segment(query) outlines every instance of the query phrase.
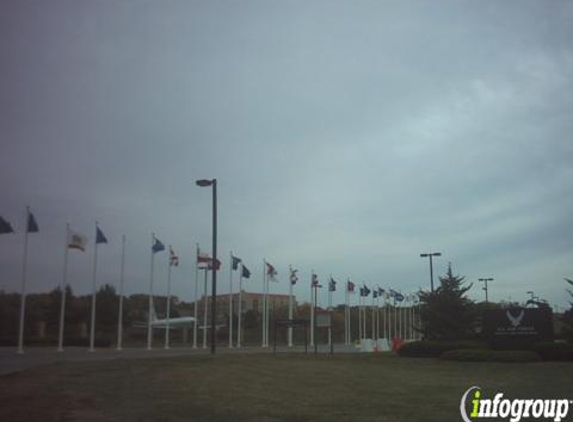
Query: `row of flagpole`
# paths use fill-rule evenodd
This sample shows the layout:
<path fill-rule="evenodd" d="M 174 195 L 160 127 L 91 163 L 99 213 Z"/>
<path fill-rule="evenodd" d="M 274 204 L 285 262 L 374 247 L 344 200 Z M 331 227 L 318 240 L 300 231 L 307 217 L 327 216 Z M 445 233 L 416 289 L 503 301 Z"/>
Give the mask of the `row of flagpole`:
<path fill-rule="evenodd" d="M 390 311 L 386 300 L 391 297 L 400 303 L 405 299 L 402 294 L 391 290 L 387 292 L 382 288 L 374 289 L 372 301 L 372 338 L 380 338 L 380 309 L 383 311 L 384 335 L 404 338 L 406 332 L 402 320 L 402 307 L 394 307 L 394 322 L 393 326 Z M 67 223 L 63 274 L 61 288 L 61 303 L 58 339 L 58 351 L 63 350 L 68 260 L 68 249 L 86 250 L 87 237 L 73 231 Z M 241 335 L 243 278 L 250 278 L 250 272 L 241 260 L 230 252 L 229 321 L 229 348 L 233 347 L 234 340 L 233 335 L 233 273 L 241 264 L 238 299 L 238 316 L 236 336 L 236 346 L 241 348 L 242 340 Z M 193 332 L 193 348 L 197 347 L 199 271 L 205 270 L 204 288 L 203 345 L 206 349 L 207 319 L 207 272 L 212 264 L 211 258 L 206 254 L 202 254 L 197 244 L 194 317 Z M 23 353 L 26 288 L 26 274 L 28 247 L 28 234 L 39 231 L 35 217 L 27 206 L 26 211 L 26 228 L 24 236 L 24 255 L 22 269 L 22 281 L 18 344 L 18 352 Z M 270 281 L 276 281 L 277 272 L 273 265 L 263 260 L 262 343 L 263 347 L 269 347 L 269 303 Z M 96 233 L 94 247 L 89 352 L 95 351 L 96 296 L 97 282 L 98 245 L 109 243 L 96 222 Z M 152 234 L 148 311 L 147 348 L 152 349 L 153 332 L 152 324 L 155 313 L 153 303 L 154 256 L 165 249 L 165 245 Z M 123 301 L 123 285 L 124 281 L 126 236 L 122 236 L 117 345 L 118 350 L 122 349 Z M 167 305 L 165 332 L 165 349 L 169 348 L 171 285 L 171 268 L 178 265 L 178 257 L 169 245 L 170 256 L 168 268 Z M 365 298 L 370 294 L 370 289 L 364 285 L 361 289 L 358 307 L 359 339 L 366 338 L 367 307 Z M 352 340 L 350 302 L 350 296 L 354 291 L 355 284 L 348 280 L 345 291 L 345 343 L 350 344 Z M 310 329 L 310 343 L 314 346 L 315 336 L 314 327 L 315 305 L 317 290 L 312 287 L 318 286 L 318 277 L 313 270 L 311 274 Z M 293 319 L 294 310 L 293 287 L 298 281 L 297 270 L 289 266 L 289 319 Z M 336 289 L 336 281 L 330 276 L 328 287 L 328 310 L 332 310 L 332 294 Z M 414 338 L 415 307 L 411 306 L 409 319 L 410 323 L 410 338 Z M 12 226 L 0 217 L 0 234 L 13 232 Z M 292 327 L 288 328 L 288 345 L 293 346 Z M 378 297 L 385 297 L 384 307 L 380 308 Z M 329 332 L 328 343 L 333 342 Z M 221 263 L 217 260 L 216 265 L 218 270 Z M 414 296 L 407 296 L 406 301 L 411 300 Z"/>

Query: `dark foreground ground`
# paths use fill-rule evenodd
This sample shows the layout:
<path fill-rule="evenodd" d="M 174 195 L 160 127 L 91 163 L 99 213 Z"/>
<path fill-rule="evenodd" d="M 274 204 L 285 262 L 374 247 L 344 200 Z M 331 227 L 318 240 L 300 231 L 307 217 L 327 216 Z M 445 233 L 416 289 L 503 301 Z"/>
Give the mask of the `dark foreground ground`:
<path fill-rule="evenodd" d="M 277 354 L 221 354 L 213 358 L 207 355 L 90 361 L 65 361 L 0 376 L 0 421 L 234 421 L 326 421 L 460 421 L 459 405 L 462 394 L 471 386 L 478 385 L 487 396 L 502 391 L 507 397 L 530 398 L 573 398 L 573 363 L 542 363 L 520 364 L 446 362 L 435 359 L 418 359 L 398 358 L 389 354 L 366 355 L 362 354 L 319 355 Z"/>

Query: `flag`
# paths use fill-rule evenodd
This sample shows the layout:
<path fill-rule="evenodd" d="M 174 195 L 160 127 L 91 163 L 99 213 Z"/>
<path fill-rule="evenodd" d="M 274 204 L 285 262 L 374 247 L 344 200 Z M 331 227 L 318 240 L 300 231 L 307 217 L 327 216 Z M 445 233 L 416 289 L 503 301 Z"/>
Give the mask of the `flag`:
<path fill-rule="evenodd" d="M 83 252 L 85 251 L 87 240 L 86 236 L 83 235 L 79 233 L 69 230 L 68 237 L 68 247 L 72 249 L 77 249 L 82 251 Z"/>
<path fill-rule="evenodd" d="M 276 275 L 278 274 L 274 266 L 267 262 L 265 262 L 267 267 L 267 275 L 268 275 L 270 280 L 273 281 L 277 281 L 276 279 Z"/>
<path fill-rule="evenodd" d="M 373 298 L 377 298 L 378 296 L 378 292 L 379 291 L 375 290 L 371 293 L 373 293 Z"/>
<path fill-rule="evenodd" d="M 220 270 L 221 266 L 221 261 L 218 259 L 216 259 L 215 269 L 216 271 Z M 211 270 L 213 269 L 213 265 L 212 264 L 213 260 L 211 258 L 208 264 L 208 269 Z"/>
<path fill-rule="evenodd" d="M 319 284 L 318 277 L 317 275 L 313 273 L 312 276 L 311 287 L 317 287 Z"/>
<path fill-rule="evenodd" d="M 169 264 L 171 266 L 178 266 L 179 262 L 179 257 L 176 255 L 171 246 L 169 246 L 170 257 Z"/>
<path fill-rule="evenodd" d="M 165 247 L 163 243 L 158 239 L 154 237 L 154 243 L 152 247 L 152 251 L 153 253 L 157 253 L 165 250 Z"/>
<path fill-rule="evenodd" d="M 28 212 L 27 228 L 27 232 L 30 233 L 38 232 L 39 230 L 38 225 L 34 216 L 31 212 Z"/>
<path fill-rule="evenodd" d="M 347 291 L 350 293 L 355 293 L 355 284 L 349 280 L 347 283 Z"/>
<path fill-rule="evenodd" d="M 378 296 L 381 297 L 384 295 L 385 291 L 383 288 L 378 287 Z"/>
<path fill-rule="evenodd" d="M 395 290 L 391 289 L 390 288 L 389 294 L 391 298 L 395 298 L 398 293 Z"/>
<path fill-rule="evenodd" d="M 365 284 L 360 290 L 360 294 L 365 297 L 369 295 L 371 291 L 370 290 Z"/>
<path fill-rule="evenodd" d="M 291 269 L 290 272 L 290 281 L 292 285 L 295 285 L 298 280 L 297 274 L 298 270 L 296 269 Z"/>
<path fill-rule="evenodd" d="M 331 276 L 329 283 L 329 291 L 332 292 L 336 291 L 336 282 Z"/>
<path fill-rule="evenodd" d="M 96 227 L 96 244 L 104 243 L 106 244 L 108 243 L 107 239 L 101 230 L 97 225 Z"/>
<path fill-rule="evenodd" d="M 242 267 L 242 271 L 241 276 L 244 278 L 250 278 L 251 274 L 251 273 L 248 269 L 243 263 L 241 266 Z"/>
<path fill-rule="evenodd" d="M 14 233 L 14 231 L 10 223 L 5 220 L 0 216 L 0 234 L 3 234 Z"/>
<path fill-rule="evenodd" d="M 202 252 L 199 252 L 197 256 L 197 263 L 202 264 L 200 263 L 210 264 L 211 260 L 210 256 L 206 253 Z"/>
<path fill-rule="evenodd" d="M 395 300 L 398 302 L 402 302 L 404 300 L 404 296 L 400 293 L 396 293 L 395 296 Z"/>
<path fill-rule="evenodd" d="M 203 269 L 212 269 L 212 258 L 208 254 L 203 252 L 199 252 L 197 256 L 197 263 L 200 264 L 206 264 L 206 266 L 201 266 L 198 268 Z M 216 261 L 216 270 L 220 270 L 221 266 L 221 263 L 218 258 Z"/>
<path fill-rule="evenodd" d="M 232 257 L 232 270 L 237 270 L 240 263 L 241 263 L 241 259 L 237 257 L 233 256 Z"/>

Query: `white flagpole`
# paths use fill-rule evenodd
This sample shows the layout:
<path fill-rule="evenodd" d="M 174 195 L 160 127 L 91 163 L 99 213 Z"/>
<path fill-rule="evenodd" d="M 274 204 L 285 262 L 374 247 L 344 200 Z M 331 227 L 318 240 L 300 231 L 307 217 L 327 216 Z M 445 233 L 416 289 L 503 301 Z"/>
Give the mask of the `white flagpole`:
<path fill-rule="evenodd" d="M 375 317 L 375 304 L 374 297 L 372 297 L 371 309 L 372 325 L 371 329 L 372 335 L 372 339 L 375 340 Z"/>
<path fill-rule="evenodd" d="M 310 306 L 310 346 L 313 347 L 314 345 L 314 295 L 313 278 L 314 272 L 312 272 L 311 275 L 311 285 Z"/>
<path fill-rule="evenodd" d="M 195 294 L 194 317 L 195 320 L 193 326 L 193 348 L 196 349 L 197 347 L 197 343 L 198 309 L 198 296 L 199 274 L 198 262 L 199 254 L 199 245 L 197 242 L 196 246 L 196 250 L 197 254 L 196 253 L 195 268 Z"/>
<path fill-rule="evenodd" d="M 394 338 L 398 337 L 398 318 L 397 311 L 396 300 L 394 296 L 393 313 L 394 323 L 394 327 L 393 334 Z"/>
<path fill-rule="evenodd" d="M 94 244 L 94 264 L 93 268 L 92 289 L 91 317 L 90 330 L 90 341 L 89 352 L 95 352 L 94 344 L 95 342 L 95 328 L 96 306 L 96 276 L 98 252 L 97 233 L 98 226 L 96 221 L 96 236 Z"/>
<path fill-rule="evenodd" d="M 289 320 L 293 320 L 293 286 L 292 279 L 293 275 L 292 270 L 292 266 L 289 265 L 289 312 L 288 314 Z M 288 347 L 293 347 L 293 329 L 289 324 L 288 331 Z"/>
<path fill-rule="evenodd" d="M 123 297 L 124 275 L 125 252 L 125 248 L 126 238 L 124 234 L 122 237 L 122 252 L 121 259 L 120 282 L 119 302 L 118 323 L 118 331 L 117 350 L 122 350 L 122 336 L 123 314 Z"/>
<path fill-rule="evenodd" d="M 265 303 L 265 346 L 269 348 L 269 330 L 270 314 L 269 310 L 270 310 L 269 302 L 270 290 L 270 277 L 266 277 L 266 291 L 267 291 Z"/>
<path fill-rule="evenodd" d="M 262 334 L 261 332 L 262 338 L 262 347 L 265 347 L 265 335 L 266 307 L 265 303 L 266 299 L 266 261 L 267 260 L 263 259 L 263 291 L 262 310 Z"/>
<path fill-rule="evenodd" d="M 60 320 L 59 324 L 58 351 L 63 353 L 63 336 L 64 332 L 65 310 L 66 295 L 67 275 L 68 249 L 69 247 L 68 243 L 69 235 L 69 222 L 66 226 L 65 254 L 64 259 L 64 266 L 62 282 L 61 289 L 61 299 Z"/>
<path fill-rule="evenodd" d="M 155 241 L 155 237 L 153 233 L 152 234 L 151 261 L 150 272 L 150 283 L 149 287 L 148 308 L 148 323 L 147 350 L 152 350 L 152 340 L 153 336 L 152 329 L 153 302 L 153 282 L 154 260 L 154 255 L 153 246 Z"/>
<path fill-rule="evenodd" d="M 238 311 L 238 316 L 237 337 L 237 348 L 241 348 L 241 331 L 242 309 L 242 291 L 243 269 L 243 265 L 241 262 L 241 270 L 239 282 Z"/>
<path fill-rule="evenodd" d="M 363 300 L 363 333 L 365 340 L 367 337 L 367 308 L 366 310 L 367 297 L 365 296 Z"/>
<path fill-rule="evenodd" d="M 24 330 L 25 318 L 26 289 L 26 278 L 27 260 L 28 238 L 28 226 L 30 211 L 29 213 L 29 208 L 27 205 L 26 210 L 25 226 L 24 243 L 24 248 L 22 270 L 21 304 L 20 308 L 19 331 L 17 354 L 24 354 L 23 345 Z"/>
<path fill-rule="evenodd" d="M 349 304 L 349 300 L 348 283 L 346 283 L 345 288 L 345 345 L 349 345 L 348 326 L 348 322 Z"/>
<path fill-rule="evenodd" d="M 204 270 L 204 305 L 203 328 L 203 349 L 207 349 L 207 322 L 208 308 L 207 285 L 208 281 L 207 277 L 208 269 L 210 267 L 206 266 Z M 214 265 L 213 261 L 211 261 L 213 265 Z"/>
<path fill-rule="evenodd" d="M 398 310 L 399 324 L 398 334 L 401 340 L 402 338 L 403 340 L 403 318 L 402 301 L 397 305 L 399 306 Z"/>
<path fill-rule="evenodd" d="M 379 297 L 377 294 L 375 306 L 376 314 L 376 319 L 375 317 L 376 323 L 376 339 L 377 341 L 380 337 L 379 322 L 380 322 L 379 303 Z"/>
<path fill-rule="evenodd" d="M 230 273 L 229 298 L 229 348 L 233 348 L 233 289 L 232 285 L 233 263 L 233 255 L 231 250 L 230 255 L 230 265 L 229 269 Z"/>
<path fill-rule="evenodd" d="M 167 293 L 166 315 L 165 342 L 164 349 L 170 349 L 170 315 L 171 293 L 171 272 L 172 268 L 171 261 L 171 244 L 169 248 L 168 267 Z"/>
<path fill-rule="evenodd" d="M 363 292 L 359 291 L 359 298 L 358 309 L 359 325 L 359 340 L 361 341 L 363 337 L 362 336 L 362 293 Z"/>

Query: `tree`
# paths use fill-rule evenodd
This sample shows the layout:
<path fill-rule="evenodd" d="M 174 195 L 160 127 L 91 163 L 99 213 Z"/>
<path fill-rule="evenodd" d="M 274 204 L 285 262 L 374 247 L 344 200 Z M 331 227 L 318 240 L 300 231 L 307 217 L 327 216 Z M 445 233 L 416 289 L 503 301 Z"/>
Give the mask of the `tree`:
<path fill-rule="evenodd" d="M 458 340 L 472 338 L 475 334 L 477 318 L 475 303 L 464 296 L 471 288 L 473 284 L 465 286 L 465 277 L 453 274 L 450 263 L 445 276 L 440 277 L 440 286 L 433 292 L 421 291 L 419 295 L 421 304 L 421 314 L 425 339 L 440 340 Z"/>
<path fill-rule="evenodd" d="M 570 302 L 571 308 L 564 313 L 562 320 L 564 324 L 563 333 L 565 338 L 568 342 L 573 344 L 573 302 Z M 573 280 L 565 278 L 566 282 L 573 286 Z M 573 291 L 568 289 L 567 290 L 571 297 L 573 297 Z"/>

